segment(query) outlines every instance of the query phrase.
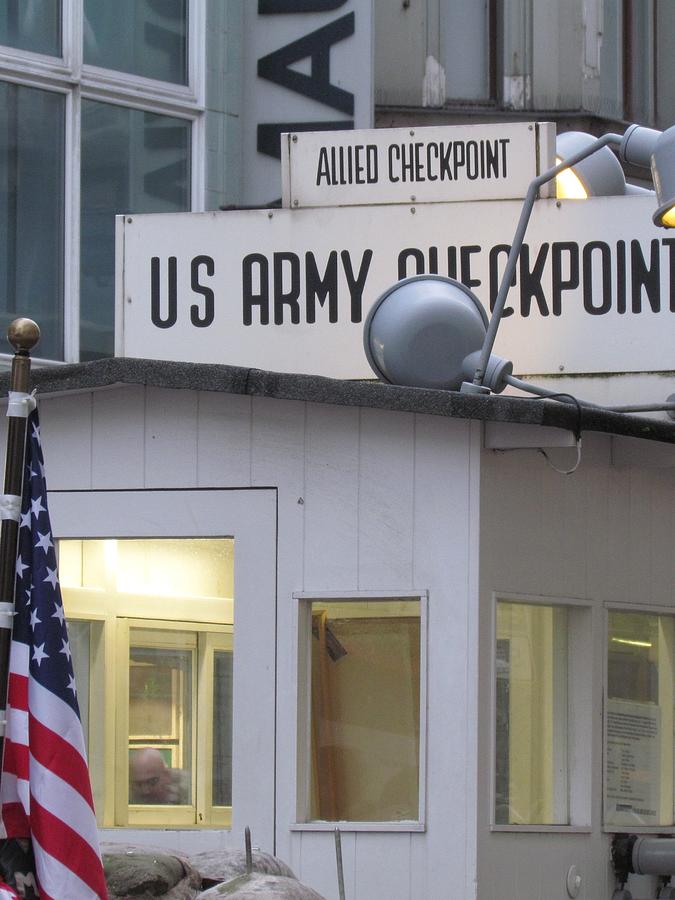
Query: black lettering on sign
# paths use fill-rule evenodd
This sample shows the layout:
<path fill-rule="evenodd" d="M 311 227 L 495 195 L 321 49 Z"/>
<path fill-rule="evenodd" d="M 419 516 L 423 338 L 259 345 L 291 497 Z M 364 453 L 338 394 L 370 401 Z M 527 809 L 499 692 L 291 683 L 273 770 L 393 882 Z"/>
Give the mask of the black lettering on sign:
<path fill-rule="evenodd" d="M 425 261 L 423 251 L 416 248 L 406 248 L 399 253 L 398 258 L 398 280 L 402 280 L 412 274 L 417 275 L 425 273 Z M 411 273 L 408 270 L 408 259 L 414 260 L 415 264 L 415 271 Z"/>
<path fill-rule="evenodd" d="M 502 255 L 508 258 L 508 255 L 511 249 L 509 245 L 500 244 L 492 247 L 489 254 L 489 271 L 490 293 L 489 303 L 491 312 L 493 313 L 502 278 L 502 274 L 499 267 L 499 257 Z M 502 314 L 502 318 L 513 315 L 514 311 L 512 307 L 505 305 Z M 516 286 L 516 271 L 514 271 L 510 287 Z"/>
<path fill-rule="evenodd" d="M 374 252 L 370 249 L 366 249 L 363 254 L 360 267 L 356 277 L 354 274 L 349 251 L 341 251 L 341 258 L 347 281 L 350 294 L 351 320 L 354 324 L 362 322 L 362 297 L 369 268 L 372 258 Z"/>
<path fill-rule="evenodd" d="M 151 257 L 151 320 L 156 327 L 164 329 L 172 327 L 176 324 L 177 318 L 177 257 L 172 256 L 168 258 L 168 291 L 166 315 L 162 316 L 161 301 L 160 272 L 160 257 Z"/>
<path fill-rule="evenodd" d="M 330 11 L 338 8 L 344 4 L 347 0 L 259 0 L 258 5 L 258 13 L 262 15 L 293 13 L 322 12 Z"/>
<path fill-rule="evenodd" d="M 668 248 L 669 258 L 669 308 L 671 312 L 675 312 L 675 239 L 669 238 L 665 238 L 661 240 L 663 245 Z"/>
<path fill-rule="evenodd" d="M 242 322 L 246 326 L 252 325 L 253 317 L 253 307 L 259 307 L 259 321 L 261 325 L 269 325 L 269 265 L 266 255 L 255 253 L 245 256 L 242 262 L 243 310 Z"/>
<path fill-rule="evenodd" d="M 284 307 L 289 306 L 291 322 L 297 325 L 300 321 L 300 307 L 298 301 L 300 294 L 300 263 L 297 254 L 290 252 L 275 252 L 273 256 L 274 302 L 274 324 L 279 325 L 284 324 Z M 288 283 L 288 290 L 284 290 L 284 282 Z M 285 270 L 289 277 L 285 278 Z"/>
<path fill-rule="evenodd" d="M 354 35 L 354 13 L 352 12 L 258 60 L 258 76 L 297 93 L 308 97 L 348 115 L 354 115 L 354 94 L 332 84 L 330 80 L 330 52 L 332 45 Z M 311 59 L 311 75 L 306 75 L 290 68 L 291 65 L 307 58 Z"/>
<path fill-rule="evenodd" d="M 322 308 L 328 298 L 329 322 L 334 323 L 338 321 L 338 254 L 334 249 L 330 254 L 323 276 L 320 275 L 314 254 L 310 252 L 305 253 L 306 285 L 306 322 L 313 324 L 316 320 L 316 299 Z"/>
<path fill-rule="evenodd" d="M 616 306 L 618 314 L 625 314 L 627 310 L 626 299 L 626 286 L 627 282 L 626 273 L 626 242 L 620 239 L 617 243 L 616 274 L 617 279 L 616 286 Z"/>
<path fill-rule="evenodd" d="M 205 266 L 207 276 L 213 276 L 215 271 L 215 264 L 212 257 L 204 255 L 193 257 L 191 264 L 191 285 L 193 292 L 202 294 L 204 298 L 204 308 L 202 314 L 197 304 L 191 305 L 190 316 L 192 324 L 197 327 L 208 327 L 213 323 L 215 312 L 214 293 L 212 289 L 200 283 L 199 278 L 199 268 Z"/>
<path fill-rule="evenodd" d="M 476 253 L 480 252 L 482 248 L 478 245 L 468 245 L 460 247 L 460 264 L 461 282 L 470 289 L 481 284 L 481 280 L 472 278 L 471 271 L 471 256 Z"/>
<path fill-rule="evenodd" d="M 519 257 L 520 279 L 520 294 L 521 314 L 524 318 L 530 315 L 532 298 L 536 300 L 541 316 L 548 316 L 549 312 L 541 281 L 550 245 L 543 243 L 540 249 L 533 269 L 530 269 L 530 247 L 524 243 Z"/>
<path fill-rule="evenodd" d="M 562 313 L 562 293 L 567 290 L 573 290 L 579 286 L 579 246 L 574 242 L 554 242 L 551 247 L 552 265 L 552 314 L 559 317 Z M 563 270 L 563 259 L 567 256 L 568 277 L 564 277 Z"/>
<path fill-rule="evenodd" d="M 257 126 L 257 151 L 277 159 L 281 159 L 281 133 L 316 131 L 329 131 L 353 129 L 354 124 L 353 120 L 338 120 L 332 121 L 287 122 L 269 123 L 262 123 Z"/>
<path fill-rule="evenodd" d="M 644 288 L 652 310 L 656 312 L 660 312 L 660 267 L 659 242 L 656 238 L 650 242 L 651 262 L 648 267 L 643 254 L 639 240 L 631 240 L 631 290 L 632 312 L 639 314 L 642 310 L 642 288 Z"/>
<path fill-rule="evenodd" d="M 603 315 L 610 311 L 612 300 L 611 267 L 611 250 L 607 243 L 599 241 L 593 241 L 584 246 L 582 255 L 583 267 L 583 296 L 584 308 L 590 315 Z M 601 262 L 602 286 L 602 303 L 598 306 L 594 305 L 593 290 L 593 256 L 596 251 L 600 252 Z"/>

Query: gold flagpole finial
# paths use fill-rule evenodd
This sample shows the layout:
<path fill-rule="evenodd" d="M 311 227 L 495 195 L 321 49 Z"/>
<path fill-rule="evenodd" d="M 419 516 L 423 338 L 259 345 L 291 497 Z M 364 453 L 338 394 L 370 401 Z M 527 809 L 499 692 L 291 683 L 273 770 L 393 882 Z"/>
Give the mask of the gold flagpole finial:
<path fill-rule="evenodd" d="M 40 340 L 40 329 L 36 322 L 28 318 L 21 318 L 14 319 L 10 324 L 7 331 L 7 340 L 17 353 L 29 353 Z"/>

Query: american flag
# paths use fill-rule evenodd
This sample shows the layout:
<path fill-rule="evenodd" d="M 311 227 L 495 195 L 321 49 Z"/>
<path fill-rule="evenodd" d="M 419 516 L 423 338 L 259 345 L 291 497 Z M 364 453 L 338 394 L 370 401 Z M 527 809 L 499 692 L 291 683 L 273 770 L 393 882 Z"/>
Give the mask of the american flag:
<path fill-rule="evenodd" d="M 56 558 L 48 512 L 38 416 L 36 410 L 29 416 L 26 444 L 26 458 L 16 571 L 15 612 L 11 646 L 7 723 L 0 791 L 0 837 L 31 839 L 41 900 L 91 900 L 108 898 L 103 871 L 69 643 L 57 573 Z"/>

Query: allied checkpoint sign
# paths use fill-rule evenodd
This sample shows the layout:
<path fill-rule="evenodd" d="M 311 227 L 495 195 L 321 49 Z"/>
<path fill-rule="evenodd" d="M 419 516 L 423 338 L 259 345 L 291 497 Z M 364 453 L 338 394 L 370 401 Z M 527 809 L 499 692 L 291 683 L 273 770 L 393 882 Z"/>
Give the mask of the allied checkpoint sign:
<path fill-rule="evenodd" d="M 287 208 L 400 203 L 445 202 L 523 198 L 532 179 L 554 162 L 555 126 L 551 123 L 506 123 L 498 125 L 482 125 L 364 130 L 333 134 L 324 132 L 289 133 L 283 136 L 281 148 L 283 206 Z"/>
<path fill-rule="evenodd" d="M 388 286 L 407 275 L 434 272 L 458 278 L 473 290 L 487 311 L 495 297 L 521 207 L 520 201 L 504 200 L 128 216 L 118 218 L 116 352 L 124 356 L 218 363 L 352 379 L 373 377 L 362 347 L 362 327 L 369 308 Z M 634 196 L 573 201 L 539 200 L 535 205 L 494 350 L 512 360 L 517 374 L 661 371 L 673 369 L 672 331 L 675 320 L 675 235 L 651 225 L 654 197 Z"/>

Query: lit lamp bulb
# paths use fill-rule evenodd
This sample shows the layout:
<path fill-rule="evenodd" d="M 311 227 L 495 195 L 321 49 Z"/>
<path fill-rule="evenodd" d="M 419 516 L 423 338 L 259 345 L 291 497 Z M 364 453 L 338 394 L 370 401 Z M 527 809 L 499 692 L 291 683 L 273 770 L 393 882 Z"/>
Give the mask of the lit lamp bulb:
<path fill-rule="evenodd" d="M 587 199 L 588 195 L 580 179 L 570 167 L 557 174 L 555 181 L 557 199 Z M 556 156 L 556 165 L 562 164 L 563 160 Z"/>
<path fill-rule="evenodd" d="M 586 199 L 590 197 L 625 195 L 626 191 L 626 182 L 621 165 L 609 146 L 604 146 L 592 154 L 560 172 L 556 177 L 556 195 L 558 199 Z M 594 147 L 596 140 L 591 134 L 571 131 L 560 134 L 556 141 L 556 164 L 566 163 L 580 152 Z"/>

